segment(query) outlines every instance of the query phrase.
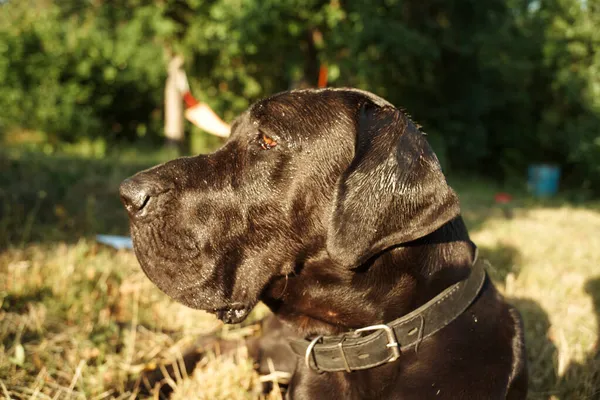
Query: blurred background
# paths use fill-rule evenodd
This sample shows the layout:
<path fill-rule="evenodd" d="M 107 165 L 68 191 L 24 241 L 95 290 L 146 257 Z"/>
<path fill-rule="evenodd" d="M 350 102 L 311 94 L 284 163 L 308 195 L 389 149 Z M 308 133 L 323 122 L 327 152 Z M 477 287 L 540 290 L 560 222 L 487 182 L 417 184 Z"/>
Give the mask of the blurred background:
<path fill-rule="evenodd" d="M 296 87 L 351 86 L 369 90 L 406 109 L 422 125 L 453 187 L 458 191 L 472 237 L 492 264 L 490 273 L 507 298 L 519 307 L 525 319 L 531 374 L 531 399 L 591 399 L 600 397 L 600 357 L 598 353 L 598 316 L 600 305 L 600 57 L 600 0 L 108 0 L 0 0 L 0 395 L 9 398 L 129 398 L 172 394 L 174 398 L 254 398 L 262 396 L 260 380 L 243 351 L 227 357 L 207 356 L 197 366 L 184 365 L 186 355 L 199 353 L 197 339 L 200 334 L 241 337 L 251 332 L 252 317 L 244 326 L 223 327 L 212 317 L 174 304 L 148 282 L 129 251 L 107 248 L 95 242 L 95 234 L 128 235 L 127 219 L 118 199 L 118 182 L 137 171 L 179 155 L 212 152 L 226 141 L 186 122 L 175 135 L 165 136 L 165 98 L 169 64 L 181 59 L 193 94 L 228 123 L 257 99 Z M 157 386 L 139 378 L 164 366 L 172 373 Z M 276 382 L 268 396 L 279 399 Z"/>

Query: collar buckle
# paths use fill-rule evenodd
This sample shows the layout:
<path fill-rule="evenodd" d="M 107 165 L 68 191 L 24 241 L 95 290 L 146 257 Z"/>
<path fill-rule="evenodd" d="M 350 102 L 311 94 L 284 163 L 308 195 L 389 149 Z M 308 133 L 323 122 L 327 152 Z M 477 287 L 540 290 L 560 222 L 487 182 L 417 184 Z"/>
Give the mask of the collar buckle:
<path fill-rule="evenodd" d="M 386 333 L 388 341 L 386 347 L 391 350 L 392 357 L 386 362 L 393 362 L 397 360 L 400 356 L 399 344 L 397 342 L 395 334 L 393 330 L 390 326 L 384 324 L 375 325 L 369 326 L 355 330 L 355 334 L 366 332 L 382 330 Z"/>
<path fill-rule="evenodd" d="M 317 372 L 321 372 L 320 371 L 318 367 L 316 358 L 313 353 L 314 348 L 318 341 L 319 341 L 324 337 L 321 335 L 319 335 L 311 341 L 306 350 L 305 355 L 305 363 L 306 365 L 309 369 L 313 369 L 310 362 L 312 356 L 315 366 L 314 370 Z"/>

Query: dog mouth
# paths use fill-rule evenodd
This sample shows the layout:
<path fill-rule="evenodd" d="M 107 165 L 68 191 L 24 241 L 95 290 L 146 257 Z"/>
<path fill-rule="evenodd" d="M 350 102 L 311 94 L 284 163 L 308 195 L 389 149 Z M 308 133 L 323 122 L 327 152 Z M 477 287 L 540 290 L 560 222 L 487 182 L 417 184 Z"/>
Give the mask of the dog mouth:
<path fill-rule="evenodd" d="M 255 306 L 256 302 L 224 301 L 215 300 L 212 295 L 207 296 L 214 301 L 207 301 L 206 297 L 198 295 L 199 291 L 198 285 L 194 284 L 186 290 L 180 292 L 174 296 L 169 295 L 179 303 L 191 308 L 204 311 L 215 315 L 218 319 L 227 324 L 239 324 L 245 320 Z"/>
<path fill-rule="evenodd" d="M 246 319 L 256 304 L 256 301 L 225 299 L 222 291 L 215 288 L 215 282 L 202 282 L 182 276 L 176 272 L 181 269 L 173 258 L 159 254 L 158 249 L 149 247 L 147 237 L 151 234 L 136 227 L 132 227 L 131 231 L 134 245 L 140 266 L 147 276 L 160 290 L 179 303 L 196 310 L 202 310 L 215 315 L 218 319 L 227 324 L 239 324 Z M 192 255 L 192 258 L 198 258 L 198 254 L 191 247 L 187 253 Z M 158 246 L 162 250 L 170 246 Z"/>
<path fill-rule="evenodd" d="M 254 307 L 246 305 L 239 304 L 228 307 L 216 309 L 211 310 L 212 313 L 216 315 L 218 319 L 227 324 L 237 324 L 243 322 L 249 314 Z"/>

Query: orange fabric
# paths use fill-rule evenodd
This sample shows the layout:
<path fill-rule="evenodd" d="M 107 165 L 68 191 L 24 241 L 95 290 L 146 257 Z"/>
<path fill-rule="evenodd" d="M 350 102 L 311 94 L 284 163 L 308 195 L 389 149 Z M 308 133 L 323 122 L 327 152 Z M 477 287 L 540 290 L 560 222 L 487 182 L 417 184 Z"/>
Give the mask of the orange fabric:
<path fill-rule="evenodd" d="M 323 88 L 327 86 L 328 78 L 328 69 L 326 64 L 321 64 L 319 69 L 318 86 L 319 88 Z"/>
<path fill-rule="evenodd" d="M 198 104 L 200 104 L 199 103 L 188 90 L 183 94 L 183 98 L 186 105 L 186 109 L 188 109 Z"/>

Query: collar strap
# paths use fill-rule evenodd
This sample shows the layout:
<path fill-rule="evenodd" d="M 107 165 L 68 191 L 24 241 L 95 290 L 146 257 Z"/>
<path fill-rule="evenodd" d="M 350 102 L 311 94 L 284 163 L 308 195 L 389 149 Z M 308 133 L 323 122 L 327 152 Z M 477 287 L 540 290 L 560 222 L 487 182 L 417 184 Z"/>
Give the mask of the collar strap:
<path fill-rule="evenodd" d="M 453 321 L 470 306 L 482 289 L 486 276 L 483 261 L 475 260 L 469 277 L 449 287 L 425 304 L 406 315 L 387 324 L 369 326 L 337 336 L 319 336 L 312 340 L 298 339 L 290 339 L 290 346 L 297 355 L 303 357 L 308 367 L 319 372 L 352 371 L 372 368 L 398 359 L 401 353 L 414 346 L 416 351 L 423 340 L 433 335 Z M 364 332 L 373 332 L 365 336 L 360 334 Z"/>

